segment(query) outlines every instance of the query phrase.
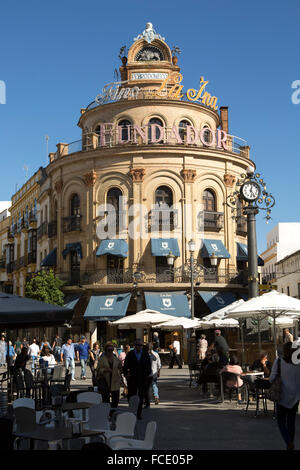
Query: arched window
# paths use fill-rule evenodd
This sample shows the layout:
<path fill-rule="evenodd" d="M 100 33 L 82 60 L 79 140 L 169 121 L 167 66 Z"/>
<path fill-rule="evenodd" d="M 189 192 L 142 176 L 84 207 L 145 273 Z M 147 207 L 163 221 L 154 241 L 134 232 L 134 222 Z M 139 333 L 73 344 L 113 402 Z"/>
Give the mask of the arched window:
<path fill-rule="evenodd" d="M 70 204 L 70 214 L 73 218 L 75 216 L 80 216 L 80 199 L 78 195 L 79 194 L 74 194 L 71 199 Z"/>
<path fill-rule="evenodd" d="M 151 126 L 152 124 L 156 124 L 162 127 L 164 127 L 164 125 L 161 119 L 157 118 L 152 118 L 149 120 L 148 127 L 148 142 L 152 143 L 152 137 Z M 160 130 L 157 128 L 155 128 L 155 138 L 157 141 L 160 137 Z M 162 143 L 164 139 L 160 139 L 158 143 Z"/>
<path fill-rule="evenodd" d="M 204 211 L 208 211 L 212 212 L 216 211 L 216 198 L 214 193 L 212 190 L 206 189 L 203 193 L 203 201 Z"/>
<path fill-rule="evenodd" d="M 155 204 L 161 207 L 171 207 L 173 204 L 173 195 L 172 191 L 169 187 L 165 186 L 161 186 L 155 190 Z"/>
<path fill-rule="evenodd" d="M 209 126 L 207 125 L 206 125 L 202 128 L 205 129 L 203 133 L 203 138 L 204 142 L 207 142 L 205 143 L 210 144 L 212 140 L 211 130 Z"/>
<path fill-rule="evenodd" d="M 184 140 L 186 136 L 186 132 L 187 126 L 189 126 L 191 125 L 189 121 L 185 120 L 181 120 L 178 127 L 180 137 L 184 142 Z"/>
<path fill-rule="evenodd" d="M 112 188 L 108 191 L 107 196 L 107 202 L 108 214 L 110 223 L 114 223 L 116 231 L 116 233 L 119 233 L 120 229 L 120 224 L 122 228 L 124 226 L 123 219 L 124 214 L 122 210 L 122 206 L 121 202 L 122 192 L 119 188 Z"/>
<path fill-rule="evenodd" d="M 131 122 L 128 120 L 122 120 L 118 123 L 118 127 L 122 127 L 121 136 L 122 141 L 125 141 L 130 140 L 130 130 Z"/>

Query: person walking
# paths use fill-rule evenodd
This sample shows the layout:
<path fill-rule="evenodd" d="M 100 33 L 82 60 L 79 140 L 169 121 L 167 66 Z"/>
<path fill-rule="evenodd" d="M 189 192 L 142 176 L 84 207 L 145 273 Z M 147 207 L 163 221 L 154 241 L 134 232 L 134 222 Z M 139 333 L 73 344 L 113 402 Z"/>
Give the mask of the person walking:
<path fill-rule="evenodd" d="M 127 355 L 131 348 L 130 349 L 130 345 L 126 344 L 124 349 L 119 355 L 119 360 L 121 361 L 122 365 L 122 367 L 124 367 L 125 359 Z M 122 381 L 123 389 L 122 396 L 126 397 L 128 393 L 127 381 L 125 377 L 123 371 L 121 377 L 122 377 Z"/>
<path fill-rule="evenodd" d="M 170 362 L 169 369 L 172 369 L 174 365 L 175 361 L 178 366 L 178 369 L 182 369 L 182 362 L 180 352 L 181 352 L 181 348 L 178 334 L 176 333 L 174 333 L 173 337 L 173 341 L 171 345 L 170 344 L 171 354 L 171 360 Z"/>
<path fill-rule="evenodd" d="M 98 363 L 101 353 L 100 347 L 98 342 L 96 342 L 93 344 L 93 348 L 90 350 L 89 355 L 90 355 L 89 364 L 92 376 L 92 380 L 93 386 L 96 386 L 96 372 L 98 365 Z"/>
<path fill-rule="evenodd" d="M 2 367 L 6 366 L 6 352 L 7 348 L 6 344 L 5 337 L 6 336 L 2 335 L 0 341 L 0 367 Z"/>
<path fill-rule="evenodd" d="M 38 358 L 40 354 L 40 349 L 37 343 L 37 339 L 34 337 L 32 342 L 28 349 L 30 358 L 31 358 L 31 370 L 32 374 L 34 374 L 35 368 L 35 362 Z"/>
<path fill-rule="evenodd" d="M 292 358 L 293 353 L 298 350 L 293 347 L 293 343 L 290 342 L 283 345 L 283 354 L 282 358 L 277 358 L 274 362 L 269 380 L 272 383 L 279 374 L 281 381 L 280 398 L 276 406 L 276 417 L 278 426 L 281 434 L 286 445 L 286 450 L 293 450 L 295 446 L 294 444 L 295 436 L 295 423 L 296 415 L 300 398 L 300 364 L 294 364 Z"/>
<path fill-rule="evenodd" d="M 84 380 L 87 378 L 86 375 L 86 369 L 87 363 L 89 356 L 90 346 L 86 339 L 86 337 L 82 335 L 80 339 L 81 340 L 79 344 L 78 344 L 76 348 L 76 352 L 77 360 L 79 360 L 81 365 L 81 379 Z"/>
<path fill-rule="evenodd" d="M 158 378 L 160 375 L 160 370 L 162 366 L 159 354 L 154 349 L 154 345 L 151 343 L 149 343 L 149 350 L 151 362 L 152 375 L 152 379 L 151 383 L 153 395 L 154 397 L 155 405 L 159 405 L 159 392 L 157 382 Z"/>
<path fill-rule="evenodd" d="M 21 346 L 22 344 L 19 337 L 17 337 L 15 342 L 14 343 L 14 349 L 17 356 L 21 351 L 22 346 Z"/>
<path fill-rule="evenodd" d="M 198 343 L 198 356 L 201 361 L 205 359 L 206 354 L 208 347 L 208 343 L 206 339 L 206 335 L 202 334 Z"/>
<path fill-rule="evenodd" d="M 30 358 L 28 352 L 28 348 L 24 346 L 21 351 L 17 356 L 15 360 L 14 367 L 14 371 L 15 373 L 18 369 L 22 369 L 24 371 L 25 371 L 27 362 Z"/>
<path fill-rule="evenodd" d="M 125 359 L 123 369 L 124 375 L 127 381 L 128 389 L 128 397 L 127 395 L 128 401 L 131 396 L 138 395 L 139 397 L 139 404 L 137 412 L 137 418 L 141 420 L 143 402 L 148 381 L 148 377 L 150 376 L 151 372 L 151 363 L 149 355 L 147 352 L 143 351 L 143 343 L 141 339 L 136 339 L 134 349 L 128 352 Z"/>
<path fill-rule="evenodd" d="M 102 397 L 102 401 L 105 403 L 110 403 L 110 396 L 111 398 L 111 405 L 113 409 L 118 407 L 120 392 L 121 380 L 122 364 L 120 360 L 118 359 L 114 353 L 114 346 L 112 342 L 107 342 L 104 348 L 104 352 L 99 359 L 96 373 L 99 392 L 101 393 Z"/>
<path fill-rule="evenodd" d="M 158 332 L 154 332 L 153 335 L 153 351 L 158 352 L 160 349 L 160 343 L 159 336 Z"/>
<path fill-rule="evenodd" d="M 62 340 L 58 334 L 57 334 L 54 339 L 53 341 L 52 348 L 53 354 L 57 362 L 61 362 L 60 361 L 61 354 Z"/>
<path fill-rule="evenodd" d="M 70 370 L 72 380 L 75 381 L 75 348 L 71 338 L 69 338 L 66 343 L 62 346 L 61 355 L 61 361 L 64 361 L 66 371 Z"/>

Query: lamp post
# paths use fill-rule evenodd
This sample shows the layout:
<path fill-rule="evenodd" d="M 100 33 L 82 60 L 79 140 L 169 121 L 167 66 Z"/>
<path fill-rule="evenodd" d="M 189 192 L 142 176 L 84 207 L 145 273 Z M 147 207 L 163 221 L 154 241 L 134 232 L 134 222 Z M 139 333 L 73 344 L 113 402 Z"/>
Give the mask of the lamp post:
<path fill-rule="evenodd" d="M 248 260 L 248 295 L 249 299 L 257 297 L 259 293 L 258 288 L 258 273 L 257 250 L 256 225 L 256 216 L 260 210 L 266 210 L 266 215 L 265 217 L 267 224 L 271 218 L 271 209 L 275 204 L 275 199 L 272 194 L 268 193 L 266 189 L 266 185 L 260 174 L 255 172 L 254 168 L 250 166 L 246 169 L 246 174 L 241 174 L 236 184 L 236 190 L 227 197 L 227 204 L 232 210 L 233 215 L 232 218 L 237 221 L 241 215 L 236 212 L 241 206 L 243 209 L 243 214 L 247 216 L 247 238 Z M 240 328 L 242 347 L 242 362 L 244 365 L 244 347 L 243 322 L 240 318 Z M 260 343 L 260 319 L 258 325 L 259 345 Z"/>

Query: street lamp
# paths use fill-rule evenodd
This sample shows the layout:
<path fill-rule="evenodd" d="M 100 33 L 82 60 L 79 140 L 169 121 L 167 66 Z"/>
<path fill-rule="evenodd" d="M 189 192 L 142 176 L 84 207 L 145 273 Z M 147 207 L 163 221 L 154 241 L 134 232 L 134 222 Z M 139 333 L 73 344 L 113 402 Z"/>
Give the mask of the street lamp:
<path fill-rule="evenodd" d="M 257 251 L 256 228 L 256 215 L 261 210 L 266 210 L 266 215 L 265 217 L 267 224 L 271 218 L 271 209 L 275 204 L 275 199 L 272 194 L 268 193 L 266 189 L 266 185 L 264 181 L 261 177 L 260 173 L 256 173 L 253 167 L 249 166 L 246 170 L 246 174 L 242 174 L 236 184 L 237 187 L 235 191 L 227 197 L 227 205 L 232 209 L 233 215 L 233 219 L 238 220 L 240 214 L 236 213 L 239 207 L 243 207 L 243 214 L 247 216 L 247 235 L 248 257 L 248 291 L 249 299 L 258 296 L 258 274 Z"/>

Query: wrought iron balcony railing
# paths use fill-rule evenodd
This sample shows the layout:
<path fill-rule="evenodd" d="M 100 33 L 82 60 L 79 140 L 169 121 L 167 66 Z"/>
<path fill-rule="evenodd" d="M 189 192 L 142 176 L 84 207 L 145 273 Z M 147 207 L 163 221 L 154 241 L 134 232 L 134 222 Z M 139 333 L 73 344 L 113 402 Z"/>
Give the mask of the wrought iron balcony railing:
<path fill-rule="evenodd" d="M 48 235 L 48 224 L 47 222 L 43 222 L 37 229 L 37 239 L 39 239 L 43 237 Z"/>
<path fill-rule="evenodd" d="M 152 209 L 148 216 L 148 224 L 149 230 L 172 230 L 178 226 L 178 209 L 171 209 L 159 208 L 157 209 Z"/>
<path fill-rule="evenodd" d="M 103 270 L 103 269 L 92 271 L 75 271 L 71 273 L 62 272 L 56 274 L 60 279 L 66 282 L 66 285 L 90 285 L 97 284 L 101 285 L 118 284 L 133 284 L 134 280 L 134 270 L 130 267 L 129 269 Z M 175 283 L 190 285 L 190 276 L 188 272 L 184 267 L 174 270 L 167 268 L 158 268 L 155 272 L 140 270 L 140 275 L 139 284 L 148 284 Z M 246 285 L 247 274 L 243 271 L 225 270 L 218 270 L 214 273 L 207 271 L 203 271 L 194 276 L 195 287 L 204 283 L 209 284 L 215 284 Z"/>
<path fill-rule="evenodd" d="M 203 224 L 204 230 L 209 231 L 219 231 L 223 228 L 224 224 L 224 213 L 222 212 L 204 211 L 204 214 L 202 222 Z M 199 230 L 201 230 L 201 227 L 199 227 Z"/>
<path fill-rule="evenodd" d="M 36 251 L 33 251 L 28 253 L 28 264 L 36 264 L 37 255 Z"/>
<path fill-rule="evenodd" d="M 57 235 L 57 221 L 53 221 L 53 222 L 48 223 L 48 237 L 51 238 Z"/>
<path fill-rule="evenodd" d="M 64 217 L 62 220 L 63 226 L 63 231 L 64 233 L 74 231 L 81 231 L 81 215 L 77 215 L 75 216 Z"/>
<path fill-rule="evenodd" d="M 246 235 L 247 233 L 247 217 L 243 216 L 239 216 L 236 223 L 236 231 L 237 235 Z"/>

